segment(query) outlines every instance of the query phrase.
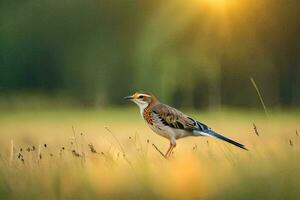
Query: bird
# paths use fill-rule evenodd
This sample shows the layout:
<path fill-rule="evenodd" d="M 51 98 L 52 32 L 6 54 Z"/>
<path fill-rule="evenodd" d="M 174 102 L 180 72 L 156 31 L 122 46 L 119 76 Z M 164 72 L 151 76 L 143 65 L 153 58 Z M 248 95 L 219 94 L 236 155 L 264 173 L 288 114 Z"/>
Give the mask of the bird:
<path fill-rule="evenodd" d="M 244 145 L 237 142 L 221 134 L 216 132 L 206 125 L 187 115 L 177 109 L 162 103 L 150 92 L 137 92 L 132 95 L 124 97 L 125 100 L 129 100 L 137 104 L 140 109 L 140 113 L 143 118 L 150 128 L 154 132 L 170 141 L 170 145 L 167 151 L 164 155 L 165 158 L 169 158 L 173 150 L 176 146 L 176 140 L 190 136 L 207 136 L 219 139 L 229 143 L 244 150 L 248 150 Z"/>

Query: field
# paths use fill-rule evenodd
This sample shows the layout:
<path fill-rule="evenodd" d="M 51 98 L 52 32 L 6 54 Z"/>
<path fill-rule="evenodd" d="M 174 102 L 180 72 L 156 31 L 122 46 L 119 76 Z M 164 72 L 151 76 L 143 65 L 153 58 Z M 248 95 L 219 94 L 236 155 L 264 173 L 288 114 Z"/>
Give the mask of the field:
<path fill-rule="evenodd" d="M 300 199 L 300 137 L 296 131 L 300 126 L 300 111 L 276 111 L 269 113 L 269 119 L 263 113 L 259 113 L 249 110 L 239 111 L 226 109 L 221 111 L 207 112 L 185 111 L 218 131 L 246 145 L 249 151 L 244 151 L 212 138 L 200 137 L 192 137 L 179 140 L 171 158 L 167 160 L 154 148 L 153 144 L 163 152 L 168 148 L 169 142 L 165 139 L 153 134 L 140 117 L 137 108 L 119 108 L 86 110 L 72 109 L 50 109 L 44 110 L 2 110 L 0 116 L 0 199 L 156 199 L 257 199 Z"/>

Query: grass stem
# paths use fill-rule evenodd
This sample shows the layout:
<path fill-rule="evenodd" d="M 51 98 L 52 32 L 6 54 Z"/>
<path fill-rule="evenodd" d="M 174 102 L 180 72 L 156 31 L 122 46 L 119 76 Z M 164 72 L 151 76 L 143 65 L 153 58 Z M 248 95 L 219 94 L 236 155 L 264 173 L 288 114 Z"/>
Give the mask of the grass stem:
<path fill-rule="evenodd" d="M 255 81 L 251 76 L 250 79 L 250 80 L 255 89 L 257 93 L 259 98 L 264 110 L 266 116 L 269 120 L 269 115 L 265 104 L 260 91 L 259 90 L 257 85 Z"/>
<path fill-rule="evenodd" d="M 10 158 L 9 163 L 11 167 L 13 161 L 14 155 L 14 143 L 12 139 L 11 141 L 11 145 L 10 148 L 11 146 L 10 151 Z"/>
<path fill-rule="evenodd" d="M 155 144 L 152 144 L 153 147 L 165 158 L 167 158 L 165 156 Z"/>

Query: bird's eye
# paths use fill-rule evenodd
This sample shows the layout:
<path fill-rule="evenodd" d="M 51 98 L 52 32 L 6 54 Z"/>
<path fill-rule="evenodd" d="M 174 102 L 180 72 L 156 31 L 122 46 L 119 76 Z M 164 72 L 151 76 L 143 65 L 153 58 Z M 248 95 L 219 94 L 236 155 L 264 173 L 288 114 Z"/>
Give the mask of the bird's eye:
<path fill-rule="evenodd" d="M 141 95 L 137 98 L 141 99 L 145 96 Z"/>

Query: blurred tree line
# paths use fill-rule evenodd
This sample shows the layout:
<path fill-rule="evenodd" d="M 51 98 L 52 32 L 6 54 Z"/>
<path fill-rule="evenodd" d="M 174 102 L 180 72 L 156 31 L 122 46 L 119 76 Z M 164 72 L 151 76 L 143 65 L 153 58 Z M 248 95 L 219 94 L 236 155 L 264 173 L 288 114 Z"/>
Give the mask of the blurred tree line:
<path fill-rule="evenodd" d="M 243 106 L 251 107 L 259 104 L 257 96 L 248 78 L 253 77 L 256 81 L 268 106 L 300 106 L 300 59 L 300 19 L 299 15 L 300 1 L 296 0 L 172 0 L 147 0 L 141 1 L 123 0 L 0 0 L 0 87 L 1 97 L 23 92 L 65 96 L 71 97 L 84 105 L 107 104 L 119 104 L 123 101 L 121 97 L 138 90 L 152 91 L 164 101 L 179 106 L 205 107 L 222 105 Z"/>

